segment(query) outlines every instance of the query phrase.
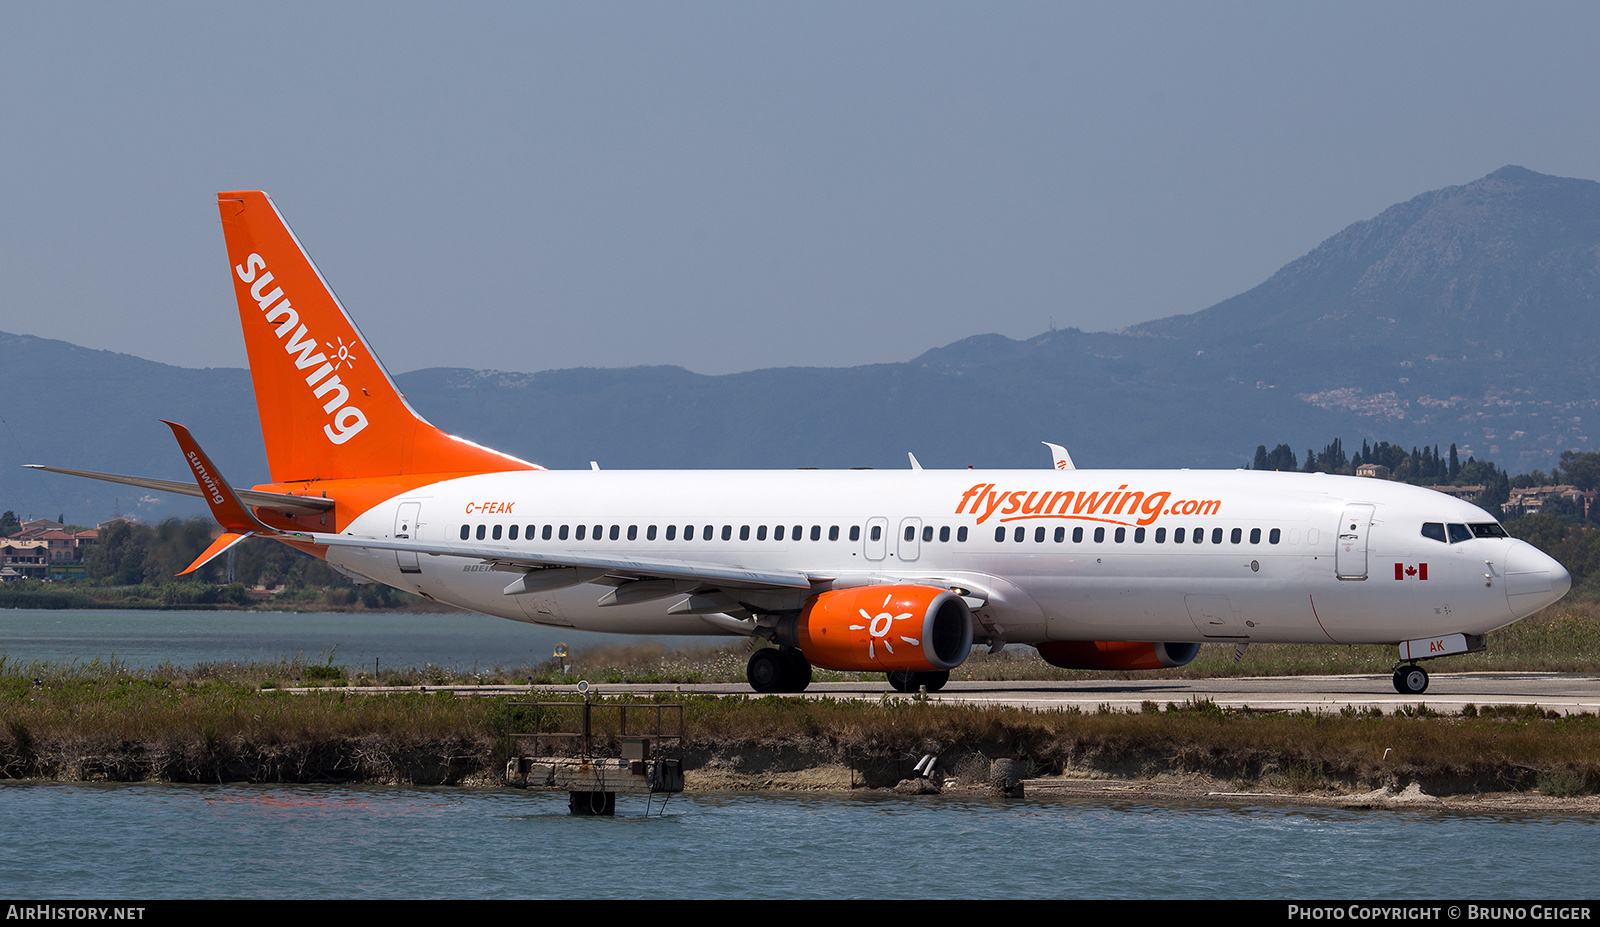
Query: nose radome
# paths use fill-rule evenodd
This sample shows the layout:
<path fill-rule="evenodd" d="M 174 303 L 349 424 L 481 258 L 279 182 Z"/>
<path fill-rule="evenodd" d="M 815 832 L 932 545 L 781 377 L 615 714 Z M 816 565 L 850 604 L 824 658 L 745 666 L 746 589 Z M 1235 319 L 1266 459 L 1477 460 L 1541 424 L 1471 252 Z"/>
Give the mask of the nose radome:
<path fill-rule="evenodd" d="M 1524 617 L 1561 599 L 1571 589 L 1571 577 L 1568 571 L 1557 561 L 1525 542 L 1513 541 L 1507 553 L 1505 588 L 1508 604 L 1519 617 Z"/>

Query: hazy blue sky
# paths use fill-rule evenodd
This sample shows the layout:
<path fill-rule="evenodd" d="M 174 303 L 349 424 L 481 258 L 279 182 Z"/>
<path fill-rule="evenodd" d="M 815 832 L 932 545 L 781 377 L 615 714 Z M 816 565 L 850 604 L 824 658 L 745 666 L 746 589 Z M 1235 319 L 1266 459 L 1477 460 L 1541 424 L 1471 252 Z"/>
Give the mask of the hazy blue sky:
<path fill-rule="evenodd" d="M 1600 179 L 1600 5 L 1542 3 L 633 3 L 4 4 L 0 18 L 0 327 L 189 366 L 244 366 L 213 193 L 242 187 L 268 190 L 393 372 L 438 365 L 519 370 L 668 363 L 703 372 L 900 360 L 968 335 L 993 331 L 1022 339 L 1055 325 L 1102 329 L 1202 308 L 1254 285 L 1340 228 L 1423 191 L 1469 181 L 1510 162 L 1549 174 Z"/>

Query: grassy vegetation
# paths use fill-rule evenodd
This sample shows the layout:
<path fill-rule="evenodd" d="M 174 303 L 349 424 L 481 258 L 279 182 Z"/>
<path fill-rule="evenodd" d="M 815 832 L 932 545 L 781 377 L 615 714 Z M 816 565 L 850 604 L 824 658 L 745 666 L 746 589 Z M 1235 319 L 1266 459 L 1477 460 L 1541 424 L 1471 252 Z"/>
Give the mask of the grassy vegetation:
<path fill-rule="evenodd" d="M 1600 789 L 1600 721 L 1592 716 L 1559 717 L 1524 707 L 1472 707 L 1460 717 L 1440 718 L 1424 709 L 1391 714 L 1349 710 L 1336 715 L 1236 713 L 1207 702 L 1144 705 L 1139 712 L 1028 711 L 999 707 L 942 705 L 887 697 L 877 702 L 667 696 L 657 700 L 685 704 L 689 768 L 762 762 L 789 769 L 832 764 L 850 766 L 867 785 L 891 785 L 923 753 L 938 752 L 954 767 L 963 757 L 1023 755 L 1036 774 L 1148 775 L 1195 771 L 1244 784 L 1265 784 L 1293 790 L 1358 789 L 1419 780 L 1433 793 L 1530 788 L 1554 795 L 1582 794 Z M 510 703 L 527 697 L 458 698 L 447 688 L 374 696 L 356 694 L 337 684 L 351 679 L 327 663 L 200 667 L 136 672 L 115 664 L 23 665 L 0 658 L 0 777 L 198 781 L 385 781 L 431 783 L 493 781 L 505 759 L 502 735 Z M 328 685 L 309 695 L 291 695 L 276 685 L 295 679 Z"/>

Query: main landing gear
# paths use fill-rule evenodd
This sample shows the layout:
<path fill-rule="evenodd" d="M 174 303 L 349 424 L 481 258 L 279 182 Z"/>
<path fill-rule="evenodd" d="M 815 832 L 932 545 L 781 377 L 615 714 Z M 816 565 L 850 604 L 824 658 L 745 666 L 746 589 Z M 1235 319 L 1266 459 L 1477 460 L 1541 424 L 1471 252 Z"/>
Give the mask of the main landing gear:
<path fill-rule="evenodd" d="M 1427 690 L 1429 683 L 1429 675 L 1421 666 L 1415 663 L 1398 665 L 1395 669 L 1393 676 L 1393 684 L 1396 691 L 1403 695 L 1420 695 Z"/>
<path fill-rule="evenodd" d="M 949 679 L 949 671 L 920 672 L 905 670 L 896 670 L 887 673 L 888 684 L 897 692 L 913 693 L 925 686 L 928 692 L 936 692 L 943 688 Z"/>
<path fill-rule="evenodd" d="M 747 665 L 747 681 L 757 693 L 802 693 L 812 681 L 812 668 L 798 649 L 786 648 L 760 648 L 752 654 Z"/>

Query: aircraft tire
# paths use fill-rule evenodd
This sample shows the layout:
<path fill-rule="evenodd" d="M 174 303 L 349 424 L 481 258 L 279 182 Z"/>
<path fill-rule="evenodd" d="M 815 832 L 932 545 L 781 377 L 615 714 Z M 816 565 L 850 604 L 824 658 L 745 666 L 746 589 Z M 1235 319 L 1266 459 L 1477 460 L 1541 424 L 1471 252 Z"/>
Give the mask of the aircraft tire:
<path fill-rule="evenodd" d="M 785 661 L 785 676 L 783 688 L 779 691 L 797 694 L 806 691 L 813 679 L 813 667 L 799 650 L 786 650 L 783 654 Z"/>
<path fill-rule="evenodd" d="M 1428 673 L 1420 666 L 1414 664 L 1397 668 L 1394 673 L 1393 681 L 1396 691 L 1403 695 L 1420 695 L 1427 691 L 1429 683 Z"/>
<path fill-rule="evenodd" d="M 784 684 L 788 675 L 786 661 L 780 651 L 769 648 L 755 650 L 747 664 L 747 680 L 752 689 L 759 693 L 774 693 L 784 691 Z"/>

